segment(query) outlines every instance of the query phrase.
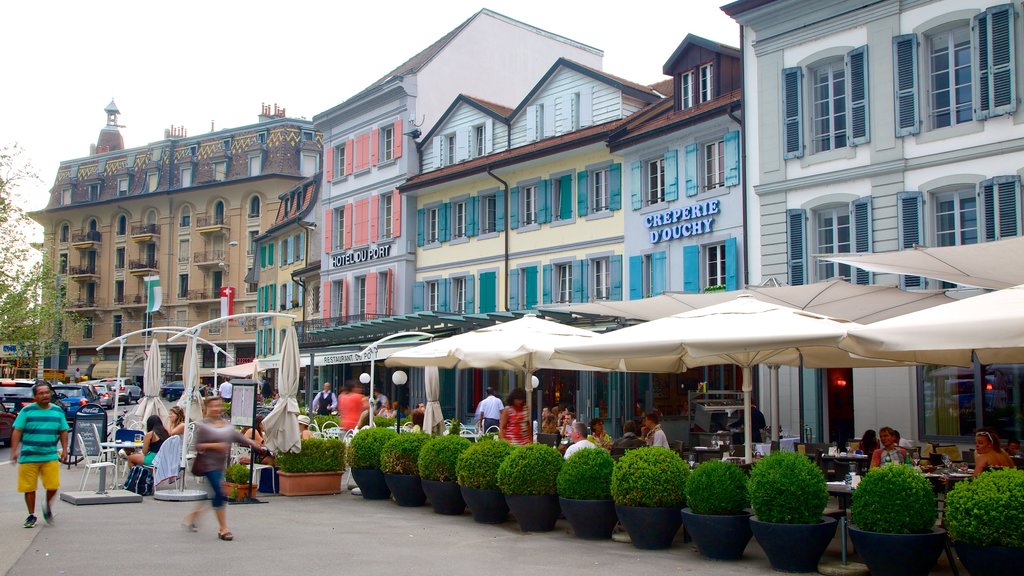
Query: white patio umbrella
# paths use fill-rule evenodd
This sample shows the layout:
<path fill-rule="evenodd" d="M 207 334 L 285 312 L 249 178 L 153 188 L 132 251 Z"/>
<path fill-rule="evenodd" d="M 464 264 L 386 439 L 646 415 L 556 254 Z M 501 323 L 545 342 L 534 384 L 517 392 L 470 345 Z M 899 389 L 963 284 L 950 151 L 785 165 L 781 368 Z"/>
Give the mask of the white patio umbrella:
<path fill-rule="evenodd" d="M 982 364 L 1024 362 L 1024 284 L 994 292 L 961 300 L 852 329 L 841 343 L 841 347 L 858 355 L 939 365 L 971 366 L 974 354 Z"/>
<path fill-rule="evenodd" d="M 199 367 L 197 349 L 197 341 L 191 337 L 185 348 L 182 367 L 182 376 L 184 388 L 183 393 L 178 402 L 185 412 L 185 424 L 187 430 L 189 421 L 203 420 L 202 401 L 199 388 Z"/>
<path fill-rule="evenodd" d="M 424 369 L 425 383 L 426 401 L 423 427 L 423 431 L 429 434 L 440 435 L 444 433 L 444 416 L 439 401 L 440 390 L 439 383 L 439 374 L 437 366 L 429 366 Z"/>
<path fill-rule="evenodd" d="M 282 346 L 281 361 L 278 371 L 278 384 L 279 397 L 271 413 L 265 417 L 264 422 L 266 430 L 266 447 L 275 453 L 290 452 L 297 452 L 301 450 L 301 435 L 298 422 L 299 408 L 296 398 L 299 385 L 299 350 L 294 326 L 289 326 L 286 331 Z"/>
<path fill-rule="evenodd" d="M 144 365 L 143 382 L 143 396 L 135 407 L 133 415 L 144 423 L 152 415 L 156 414 L 165 419 L 169 412 L 159 397 L 162 379 L 160 350 L 158 341 L 154 338 L 150 345 Z"/>

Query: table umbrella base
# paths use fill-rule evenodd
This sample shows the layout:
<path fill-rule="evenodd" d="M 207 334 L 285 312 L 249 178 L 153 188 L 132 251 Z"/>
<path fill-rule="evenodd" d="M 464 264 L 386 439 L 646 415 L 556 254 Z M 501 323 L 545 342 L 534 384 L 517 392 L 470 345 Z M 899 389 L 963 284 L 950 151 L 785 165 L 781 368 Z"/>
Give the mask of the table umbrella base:
<path fill-rule="evenodd" d="M 61 492 L 60 499 L 73 505 L 88 505 L 107 504 L 130 503 L 139 503 L 143 501 L 143 497 L 133 492 L 124 490 L 109 490 L 103 493 L 98 493 L 94 491 L 87 490 L 85 491 Z"/>
<path fill-rule="evenodd" d="M 153 496 L 155 500 L 166 501 L 174 501 L 178 502 L 187 501 L 195 501 L 204 500 L 208 498 L 207 492 L 203 490 L 160 490 L 155 492 Z"/>

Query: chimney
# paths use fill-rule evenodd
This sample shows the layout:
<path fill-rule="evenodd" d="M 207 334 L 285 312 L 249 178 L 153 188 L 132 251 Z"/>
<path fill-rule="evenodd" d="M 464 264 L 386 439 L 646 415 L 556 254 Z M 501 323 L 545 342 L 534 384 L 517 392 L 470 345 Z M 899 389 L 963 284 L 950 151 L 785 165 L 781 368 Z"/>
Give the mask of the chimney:
<path fill-rule="evenodd" d="M 286 118 L 286 109 L 280 106 L 275 102 L 272 107 L 268 104 L 262 103 L 261 108 L 261 112 L 258 118 L 259 123 L 266 122 L 278 118 Z"/>

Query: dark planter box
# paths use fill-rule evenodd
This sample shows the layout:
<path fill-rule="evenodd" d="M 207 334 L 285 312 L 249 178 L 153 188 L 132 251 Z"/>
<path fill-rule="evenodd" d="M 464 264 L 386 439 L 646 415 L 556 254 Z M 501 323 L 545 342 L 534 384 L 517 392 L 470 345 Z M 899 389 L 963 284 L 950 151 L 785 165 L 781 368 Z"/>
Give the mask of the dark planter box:
<path fill-rule="evenodd" d="M 509 509 L 503 493 L 496 489 L 477 489 L 461 486 L 461 493 L 476 522 L 487 524 L 500 524 L 507 520 Z"/>
<path fill-rule="evenodd" d="M 1024 548 L 1016 548 L 997 546 L 981 546 L 960 542 L 955 542 L 956 551 L 959 558 L 972 576 L 1002 576 L 1011 572 L 1014 566 L 1020 567 L 1024 565 Z"/>
<path fill-rule="evenodd" d="M 408 507 L 416 507 L 423 506 L 426 501 L 426 496 L 422 488 L 420 477 L 416 475 L 392 474 L 384 474 L 385 481 L 393 496 L 395 501 L 399 506 Z"/>
<path fill-rule="evenodd" d="M 445 515 L 460 515 L 464 513 L 466 505 L 461 493 L 459 485 L 455 482 L 446 482 L 421 479 L 422 488 L 435 513 Z"/>
<path fill-rule="evenodd" d="M 572 527 L 575 535 L 579 538 L 593 540 L 604 540 L 610 538 L 618 519 L 613 500 L 583 500 L 569 499 L 559 497 L 559 502 L 562 511 Z"/>
<path fill-rule="evenodd" d="M 385 500 L 390 498 L 391 493 L 385 481 L 384 475 L 379 469 L 368 469 L 352 468 L 351 473 L 362 493 L 362 498 L 370 500 Z"/>
<path fill-rule="evenodd" d="M 849 530 L 852 541 L 860 557 L 868 567 L 873 576 L 925 576 L 930 572 L 943 550 L 946 540 L 946 530 L 936 527 L 932 532 L 923 534 L 892 534 L 864 531 L 851 524 Z"/>
<path fill-rule="evenodd" d="M 614 505 L 618 517 L 627 531 L 635 548 L 648 550 L 665 549 L 670 547 L 682 523 L 679 508 L 667 507 L 639 507 L 619 505 Z"/>
<path fill-rule="evenodd" d="M 784 572 L 817 572 L 817 567 L 822 555 L 835 535 L 838 523 L 834 518 L 823 516 L 820 524 L 779 524 L 759 521 L 756 516 L 752 516 L 749 521 L 755 538 L 766 554 L 773 569 Z"/>
<path fill-rule="evenodd" d="M 693 513 L 690 508 L 684 508 L 681 512 L 682 520 L 687 532 L 693 539 L 702 555 L 714 560 L 739 560 L 752 536 L 749 519 L 753 515 L 749 512 L 735 515 L 714 515 Z"/>
<path fill-rule="evenodd" d="M 515 517 L 522 532 L 547 532 L 553 530 L 561 512 L 557 495 L 512 495 L 506 494 L 505 498 L 511 512 Z"/>

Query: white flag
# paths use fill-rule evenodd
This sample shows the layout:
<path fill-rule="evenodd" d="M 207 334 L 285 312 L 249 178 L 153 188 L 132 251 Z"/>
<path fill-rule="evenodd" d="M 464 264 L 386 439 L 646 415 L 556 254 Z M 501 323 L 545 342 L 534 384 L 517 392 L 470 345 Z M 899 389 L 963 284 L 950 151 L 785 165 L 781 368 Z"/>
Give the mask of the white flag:
<path fill-rule="evenodd" d="M 159 276 L 150 276 L 144 278 L 144 282 L 147 296 L 147 303 L 146 314 L 159 311 L 162 303 L 162 293 Z"/>

